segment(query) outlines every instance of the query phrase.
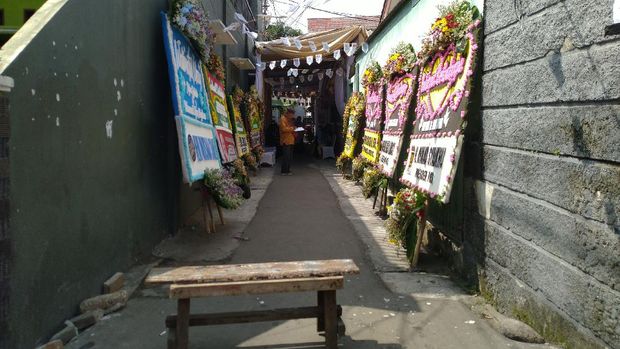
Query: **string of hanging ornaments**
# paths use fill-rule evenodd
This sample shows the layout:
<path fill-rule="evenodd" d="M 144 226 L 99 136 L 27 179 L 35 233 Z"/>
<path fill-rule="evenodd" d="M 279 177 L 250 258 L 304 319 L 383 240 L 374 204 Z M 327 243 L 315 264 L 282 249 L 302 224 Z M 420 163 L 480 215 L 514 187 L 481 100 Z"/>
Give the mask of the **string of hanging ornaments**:
<path fill-rule="evenodd" d="M 339 60 L 342 56 L 341 49 L 334 50 L 332 51 L 328 42 L 324 41 L 320 44 L 322 44 L 320 51 L 319 49 L 314 41 L 308 41 L 308 46 L 313 53 L 313 54 L 305 57 L 305 61 L 308 66 L 310 66 L 314 63 L 320 64 L 326 56 L 327 56 L 331 53 L 334 60 Z M 282 69 L 286 68 L 289 63 L 289 59 L 281 59 L 283 60 L 266 62 L 258 61 L 256 63 L 256 68 L 260 71 L 265 71 L 268 66 L 270 70 L 274 70 L 278 66 Z M 304 46 L 300 39 L 296 37 L 294 38 L 284 37 L 279 39 L 279 42 L 289 47 L 295 46 L 300 52 Z M 358 44 L 354 42 L 352 43 L 344 43 L 342 50 L 347 57 L 351 56 L 358 50 Z M 298 69 L 301 64 L 301 58 L 293 58 L 291 61 L 294 68 L 289 69 L 287 76 L 291 77 L 291 75 L 298 78 Z M 362 52 L 367 53 L 369 48 L 368 44 L 365 41 L 361 46 Z M 325 74 L 331 78 L 333 74 L 332 70 L 328 68 Z M 339 75 L 341 75 L 343 71 L 340 71 Z M 308 80 L 312 82 L 312 77 Z M 324 78 L 321 75 L 319 79 Z"/>

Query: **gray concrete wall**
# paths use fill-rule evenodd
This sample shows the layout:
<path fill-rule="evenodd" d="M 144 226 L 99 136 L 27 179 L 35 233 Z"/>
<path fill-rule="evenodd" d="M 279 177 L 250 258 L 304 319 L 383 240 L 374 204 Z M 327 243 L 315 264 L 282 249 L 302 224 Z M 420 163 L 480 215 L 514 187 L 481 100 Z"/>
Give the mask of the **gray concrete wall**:
<path fill-rule="evenodd" d="M 606 0 L 498 0 L 486 2 L 485 16 L 484 53 L 481 76 L 482 102 L 479 132 L 472 133 L 466 149 L 466 199 L 465 265 L 480 272 L 480 288 L 484 295 L 502 310 L 527 322 L 551 340 L 570 348 L 620 347 L 620 200 L 620 37 L 604 37 L 604 27 L 612 22 L 612 0 Z"/>
<path fill-rule="evenodd" d="M 34 348 L 36 343 L 46 340 L 67 319 L 75 315 L 80 300 L 101 293 L 101 283 L 116 271 L 125 270 L 143 256 L 148 256 L 153 246 L 163 237 L 175 230 L 177 184 L 180 176 L 168 80 L 159 13 L 167 8 L 167 0 L 70 0 L 65 2 L 55 0 L 48 3 L 58 7 L 58 12 L 50 18 L 37 17 L 34 21 L 48 21 L 24 49 L 15 51 L 15 44 L 6 46 L 0 53 L 2 64 L 14 53 L 19 55 L 0 73 L 15 78 L 15 88 L 10 94 L 10 200 L 12 257 L 10 277 L 9 348 Z M 111 121 L 112 135 L 108 137 L 105 126 Z"/>
<path fill-rule="evenodd" d="M 175 232 L 176 228 L 200 206 L 200 196 L 181 181 L 175 128 L 171 110 L 168 76 L 161 31 L 160 11 L 168 9 L 168 0 L 51 0 L 0 53 L 0 73 L 15 78 L 16 87 L 9 95 L 11 103 L 11 154 L 10 181 L 11 215 L 10 306 L 7 319 L 0 319 L 0 323 L 10 323 L 9 340 L 10 348 L 29 348 L 47 339 L 68 318 L 77 313 L 77 304 L 83 299 L 100 293 L 101 283 L 115 271 L 124 270 L 141 257 L 149 255 L 152 248 L 162 237 Z M 227 69 L 227 88 L 230 92 L 236 83 L 247 89 L 250 82 L 246 71 L 239 71 L 228 61 L 228 57 L 253 55 L 247 38 L 236 31 L 238 46 L 215 46 Z M 211 18 L 225 18 L 224 23 L 231 24 L 235 10 L 231 0 L 203 1 Z M 111 138 L 106 130 L 106 125 L 111 125 Z M 256 1 L 250 1 L 256 14 Z"/>

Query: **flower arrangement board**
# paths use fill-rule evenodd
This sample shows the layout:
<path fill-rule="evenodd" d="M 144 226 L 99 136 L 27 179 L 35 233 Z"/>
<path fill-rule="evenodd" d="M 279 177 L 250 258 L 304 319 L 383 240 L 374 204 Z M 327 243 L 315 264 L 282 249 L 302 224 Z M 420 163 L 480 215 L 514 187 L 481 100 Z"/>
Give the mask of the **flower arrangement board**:
<path fill-rule="evenodd" d="M 418 68 L 416 66 L 412 72 L 400 75 L 395 75 L 388 81 L 386 91 L 385 114 L 379 161 L 379 168 L 383 174 L 389 177 L 393 176 L 400 161 L 401 150 L 404 142 L 405 132 L 405 127 L 410 120 L 411 116 L 410 109 L 417 85 Z"/>
<path fill-rule="evenodd" d="M 209 91 L 209 100 L 212 119 L 217 133 L 217 139 L 221 157 L 223 163 L 228 163 L 234 161 L 237 157 L 237 151 L 235 143 L 235 139 L 233 134 L 228 111 L 224 86 L 215 76 L 207 72 L 206 74 L 206 78 Z"/>
<path fill-rule="evenodd" d="M 358 147 L 358 143 L 364 124 L 364 110 L 365 104 L 364 95 L 356 92 L 351 95 L 345 109 L 345 116 L 347 121 L 345 130 L 345 141 L 343 153 L 349 158 L 354 158 L 359 151 Z"/>
<path fill-rule="evenodd" d="M 445 48 L 434 53 L 421 68 L 417 96 L 416 116 L 404 172 L 401 182 L 445 203 L 449 201 L 452 184 L 462 147 L 472 81 L 471 80 L 476 64 L 478 28 L 480 21 L 477 20 L 468 26 L 464 38 L 466 42 L 457 46 L 454 42 Z"/>
<path fill-rule="evenodd" d="M 248 154 L 251 150 L 241 113 L 240 105 L 235 100 L 230 94 L 227 98 L 229 107 L 231 124 L 233 124 L 233 131 L 238 154 L 241 156 Z"/>
<path fill-rule="evenodd" d="M 253 91 L 246 93 L 246 103 L 247 113 L 251 147 L 254 148 L 261 145 L 262 133 L 262 122 L 260 108 L 260 101 L 257 96 L 254 95 Z"/>
<path fill-rule="evenodd" d="M 216 131 L 212 123 L 207 96 L 207 90 L 201 60 L 183 34 L 172 26 L 166 14 L 161 13 L 165 49 L 167 57 L 174 110 L 177 129 L 184 181 L 190 183 L 203 178 L 205 169 L 220 169 L 220 158 L 217 150 Z"/>
<path fill-rule="evenodd" d="M 384 87 L 381 83 L 367 84 L 366 103 L 366 109 L 365 113 L 366 117 L 366 127 L 364 131 L 362 150 L 362 155 L 370 162 L 374 164 L 378 163 L 381 143 L 381 132 L 383 127 L 384 97 Z"/>

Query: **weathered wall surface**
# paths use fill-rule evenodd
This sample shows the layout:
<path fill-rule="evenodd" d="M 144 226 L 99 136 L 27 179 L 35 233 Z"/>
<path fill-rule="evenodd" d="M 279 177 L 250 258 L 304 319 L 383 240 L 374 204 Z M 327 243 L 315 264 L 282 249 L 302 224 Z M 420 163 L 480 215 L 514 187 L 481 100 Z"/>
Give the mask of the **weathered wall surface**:
<path fill-rule="evenodd" d="M 15 78 L 15 87 L 9 95 L 11 105 L 10 158 L 10 199 L 12 259 L 11 266 L 9 324 L 10 348 L 34 348 L 36 343 L 47 339 L 67 319 L 76 314 L 79 302 L 83 299 L 101 293 L 101 283 L 117 270 L 125 270 L 140 256 L 149 255 L 152 248 L 162 237 L 173 232 L 175 225 L 177 186 L 180 172 L 176 154 L 177 150 L 159 13 L 167 8 L 167 0 L 68 0 L 47 2 L 62 6 L 56 14 L 12 63 L 0 73 Z M 0 55 L 6 59 L 6 45 Z"/>
<path fill-rule="evenodd" d="M 527 322 L 551 340 L 572 348 L 620 347 L 620 165 L 620 37 L 604 37 L 604 27 L 612 22 L 612 0 L 519 0 L 486 1 L 485 18 L 484 57 L 482 65 L 482 105 L 480 119 L 480 133 L 474 136 L 467 149 L 466 182 L 474 199 L 468 202 L 465 249 L 468 256 L 478 256 L 481 291 L 502 310 Z"/>

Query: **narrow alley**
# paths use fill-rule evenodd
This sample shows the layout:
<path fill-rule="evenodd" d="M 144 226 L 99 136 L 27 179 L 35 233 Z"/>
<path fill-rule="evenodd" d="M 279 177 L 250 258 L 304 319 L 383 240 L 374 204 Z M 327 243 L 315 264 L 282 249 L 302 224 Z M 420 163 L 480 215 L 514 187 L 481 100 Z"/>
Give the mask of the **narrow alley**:
<path fill-rule="evenodd" d="M 444 298 L 440 295 L 427 298 L 390 292 L 381 280 L 352 224 L 339 207 L 337 198 L 320 170 L 321 166 L 331 168 L 330 164 L 305 158 L 297 161 L 292 166 L 293 176 L 275 176 L 243 236 L 250 240 L 241 243 L 226 264 L 352 258 L 361 269 L 360 275 L 346 278 L 345 288 L 338 293 L 338 303 L 343 306 L 343 319 L 346 325 L 346 335 L 339 343 L 346 348 L 461 348 L 465 349 L 526 348 L 551 348 L 550 346 L 521 343 L 509 340 L 491 328 L 489 324 L 469 308 L 476 303 L 475 297 L 464 296 L 458 300 Z M 86 331 L 66 347 L 72 349 L 101 348 L 166 348 L 163 319 L 176 311 L 176 304 L 163 289 L 155 290 L 141 289 L 124 310 L 111 315 Z M 316 333 L 316 320 L 290 320 L 292 321 L 200 327 L 190 328 L 190 348 L 323 348 L 323 338 Z M 316 304 L 316 294 L 307 292 L 253 297 L 216 297 L 200 299 L 192 303 L 192 312 L 213 312 L 253 310 L 283 306 L 306 306 Z M 410 281 L 416 283 L 416 276 L 412 273 Z M 261 171 L 273 171 L 267 167 Z"/>
<path fill-rule="evenodd" d="M 0 0 L 0 349 L 319 349 L 620 349 L 620 0 Z"/>

